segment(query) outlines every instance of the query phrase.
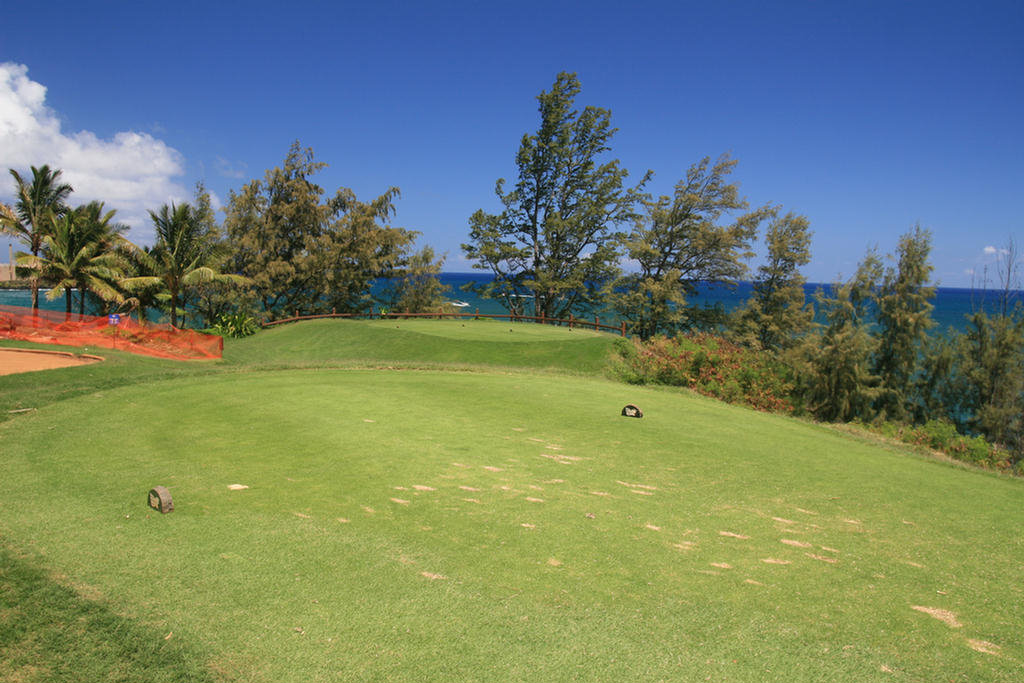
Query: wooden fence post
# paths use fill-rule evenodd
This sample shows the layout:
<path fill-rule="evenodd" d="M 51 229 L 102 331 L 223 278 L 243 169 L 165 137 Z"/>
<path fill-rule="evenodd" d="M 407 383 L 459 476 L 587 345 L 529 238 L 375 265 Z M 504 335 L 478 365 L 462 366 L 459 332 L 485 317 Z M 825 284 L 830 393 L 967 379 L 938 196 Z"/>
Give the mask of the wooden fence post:
<path fill-rule="evenodd" d="M 622 337 L 626 337 L 626 325 L 625 321 L 621 321 L 621 335 Z"/>

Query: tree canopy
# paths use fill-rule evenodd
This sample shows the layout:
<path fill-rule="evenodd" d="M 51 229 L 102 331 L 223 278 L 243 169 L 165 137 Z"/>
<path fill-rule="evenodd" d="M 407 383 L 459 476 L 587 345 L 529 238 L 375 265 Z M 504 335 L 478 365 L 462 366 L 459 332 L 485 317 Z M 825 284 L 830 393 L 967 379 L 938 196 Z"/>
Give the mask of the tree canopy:
<path fill-rule="evenodd" d="M 525 313 L 524 298 L 533 297 L 532 315 L 558 318 L 590 311 L 602 303 L 606 284 L 618 273 L 617 226 L 634 220 L 634 209 L 649 174 L 633 187 L 624 186 L 628 174 L 617 159 L 604 159 L 616 130 L 611 127 L 611 111 L 587 105 L 582 111 L 573 108 L 581 87 L 575 73 L 559 73 L 550 91 L 543 91 L 538 97 L 540 124 L 536 133 L 523 135 L 516 158 L 517 178 L 511 191 L 506 191 L 504 178 L 497 181 L 495 192 L 504 209 L 498 215 L 479 210 L 470 217 L 469 241 L 462 246 L 467 258 L 475 262 L 473 267 L 493 273 L 493 281 L 474 287 L 480 295 L 501 300 L 509 311 Z"/>

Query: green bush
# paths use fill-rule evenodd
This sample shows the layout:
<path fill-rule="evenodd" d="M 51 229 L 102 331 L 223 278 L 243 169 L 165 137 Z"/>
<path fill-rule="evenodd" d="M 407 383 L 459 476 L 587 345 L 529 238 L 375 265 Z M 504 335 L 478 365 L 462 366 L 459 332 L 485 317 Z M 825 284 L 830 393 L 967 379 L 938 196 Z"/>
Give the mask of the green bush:
<path fill-rule="evenodd" d="M 259 324 L 256 318 L 248 313 L 240 311 L 221 315 L 210 330 L 211 333 L 230 338 L 238 338 L 250 336 L 256 333 L 259 329 Z"/>

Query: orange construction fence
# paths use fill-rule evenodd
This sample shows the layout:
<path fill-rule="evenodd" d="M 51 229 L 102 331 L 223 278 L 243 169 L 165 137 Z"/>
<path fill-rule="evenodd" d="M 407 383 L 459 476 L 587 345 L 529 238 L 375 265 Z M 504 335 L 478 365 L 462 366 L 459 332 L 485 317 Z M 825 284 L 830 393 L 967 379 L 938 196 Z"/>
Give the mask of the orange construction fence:
<path fill-rule="evenodd" d="M 174 328 L 168 325 L 141 324 L 126 315 L 114 316 L 89 316 L 52 311 L 0 305 L 0 337 L 41 343 L 109 348 L 139 354 L 178 360 L 213 359 L 222 358 L 223 337 Z"/>

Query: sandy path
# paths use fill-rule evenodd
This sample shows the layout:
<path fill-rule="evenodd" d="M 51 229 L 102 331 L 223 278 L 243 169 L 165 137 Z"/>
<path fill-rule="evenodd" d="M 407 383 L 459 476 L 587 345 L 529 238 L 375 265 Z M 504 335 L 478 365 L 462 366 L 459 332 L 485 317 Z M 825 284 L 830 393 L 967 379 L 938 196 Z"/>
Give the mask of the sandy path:
<path fill-rule="evenodd" d="M 68 352 L 64 352 L 24 349 L 0 348 L 0 375 L 4 375 L 87 364 L 103 360 L 101 357 L 88 355 L 76 356 Z"/>

